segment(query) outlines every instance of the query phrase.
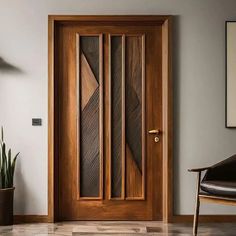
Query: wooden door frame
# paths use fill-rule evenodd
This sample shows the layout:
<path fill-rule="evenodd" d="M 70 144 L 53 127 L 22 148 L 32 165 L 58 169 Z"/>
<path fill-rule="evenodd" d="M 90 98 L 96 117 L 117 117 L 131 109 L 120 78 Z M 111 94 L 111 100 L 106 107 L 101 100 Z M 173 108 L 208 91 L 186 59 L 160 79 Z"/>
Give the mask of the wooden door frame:
<path fill-rule="evenodd" d="M 57 24 L 73 22 L 93 22 L 98 24 L 102 22 L 107 22 L 117 24 L 133 23 L 137 25 L 141 23 L 151 25 L 157 25 L 162 27 L 162 89 L 163 109 L 162 107 L 163 125 L 162 135 L 163 143 L 163 222 L 171 222 L 173 217 L 173 163 L 173 137 L 172 98 L 171 53 L 171 25 L 172 17 L 163 15 L 159 16 L 153 15 L 123 15 L 117 16 L 105 15 L 101 16 L 75 15 L 50 15 L 48 18 L 48 221 L 53 222 L 57 221 L 58 200 L 57 183 L 58 176 L 57 159 L 58 155 L 57 146 L 58 139 L 57 132 L 57 117 L 55 114 L 55 108 L 57 104 L 57 88 L 55 85 L 56 78 L 55 73 L 55 50 L 54 45 L 55 29 Z"/>

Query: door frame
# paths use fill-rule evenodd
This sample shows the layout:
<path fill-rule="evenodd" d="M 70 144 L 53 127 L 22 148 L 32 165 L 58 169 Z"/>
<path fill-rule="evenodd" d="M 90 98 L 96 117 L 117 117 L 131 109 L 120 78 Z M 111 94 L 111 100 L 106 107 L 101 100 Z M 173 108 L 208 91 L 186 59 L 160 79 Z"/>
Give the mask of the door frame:
<path fill-rule="evenodd" d="M 172 79 L 172 62 L 171 58 L 172 54 L 171 29 L 172 21 L 172 17 L 167 15 L 114 15 L 116 16 L 108 15 L 49 15 L 48 18 L 48 221 L 53 222 L 57 221 L 58 201 L 58 152 L 57 148 L 58 138 L 57 131 L 58 133 L 58 119 L 56 115 L 57 99 L 57 95 L 58 89 L 55 82 L 56 80 L 56 72 L 57 70 L 55 62 L 55 30 L 58 24 L 62 23 L 77 22 L 93 22 L 98 24 L 102 22 L 107 22 L 117 24 L 123 24 L 132 22 L 134 24 L 148 24 L 157 25 L 162 27 L 162 98 L 163 102 L 162 109 L 163 128 L 162 132 L 163 146 L 163 189 L 162 193 L 163 197 L 162 209 L 164 222 L 171 222 L 173 217 L 173 137 L 173 107 L 172 102 L 173 98 Z"/>

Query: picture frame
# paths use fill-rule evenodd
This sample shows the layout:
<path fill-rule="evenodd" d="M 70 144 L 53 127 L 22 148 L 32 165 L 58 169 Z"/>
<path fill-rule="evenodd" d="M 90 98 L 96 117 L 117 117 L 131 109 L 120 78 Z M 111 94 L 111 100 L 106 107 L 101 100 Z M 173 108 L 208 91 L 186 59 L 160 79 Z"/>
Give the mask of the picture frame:
<path fill-rule="evenodd" d="M 225 67 L 225 72 L 226 80 L 225 91 L 226 95 L 225 100 L 225 127 L 228 128 L 236 128 L 236 21 L 226 21 L 225 24 L 225 60 L 226 60 Z"/>

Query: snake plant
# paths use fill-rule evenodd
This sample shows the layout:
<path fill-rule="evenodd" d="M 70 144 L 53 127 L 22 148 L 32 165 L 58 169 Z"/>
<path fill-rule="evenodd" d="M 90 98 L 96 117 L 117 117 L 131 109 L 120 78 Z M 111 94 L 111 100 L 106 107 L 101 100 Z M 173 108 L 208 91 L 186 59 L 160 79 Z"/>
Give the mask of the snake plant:
<path fill-rule="evenodd" d="M 12 159 L 12 154 L 11 149 L 9 149 L 7 150 L 6 144 L 4 140 L 4 136 L 3 127 L 1 129 L 0 149 L 0 189 L 11 188 L 13 187 L 14 181 L 14 176 L 16 161 L 19 154 L 18 152 Z"/>

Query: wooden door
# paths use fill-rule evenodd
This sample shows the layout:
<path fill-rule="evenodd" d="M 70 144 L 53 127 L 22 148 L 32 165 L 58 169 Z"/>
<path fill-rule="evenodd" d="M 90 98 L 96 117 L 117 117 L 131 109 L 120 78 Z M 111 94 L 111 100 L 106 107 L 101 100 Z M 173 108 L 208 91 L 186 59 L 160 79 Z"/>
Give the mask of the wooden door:
<path fill-rule="evenodd" d="M 84 24 L 73 22 L 71 23 L 60 23 L 55 34 L 55 58 L 58 68 L 55 75 L 58 79 L 58 148 L 58 214 L 60 220 L 143 220 L 162 219 L 162 184 L 163 180 L 162 171 L 163 160 L 162 147 L 162 27 L 157 25 L 121 24 L 112 25 L 108 22 L 95 25 L 88 21 Z"/>

